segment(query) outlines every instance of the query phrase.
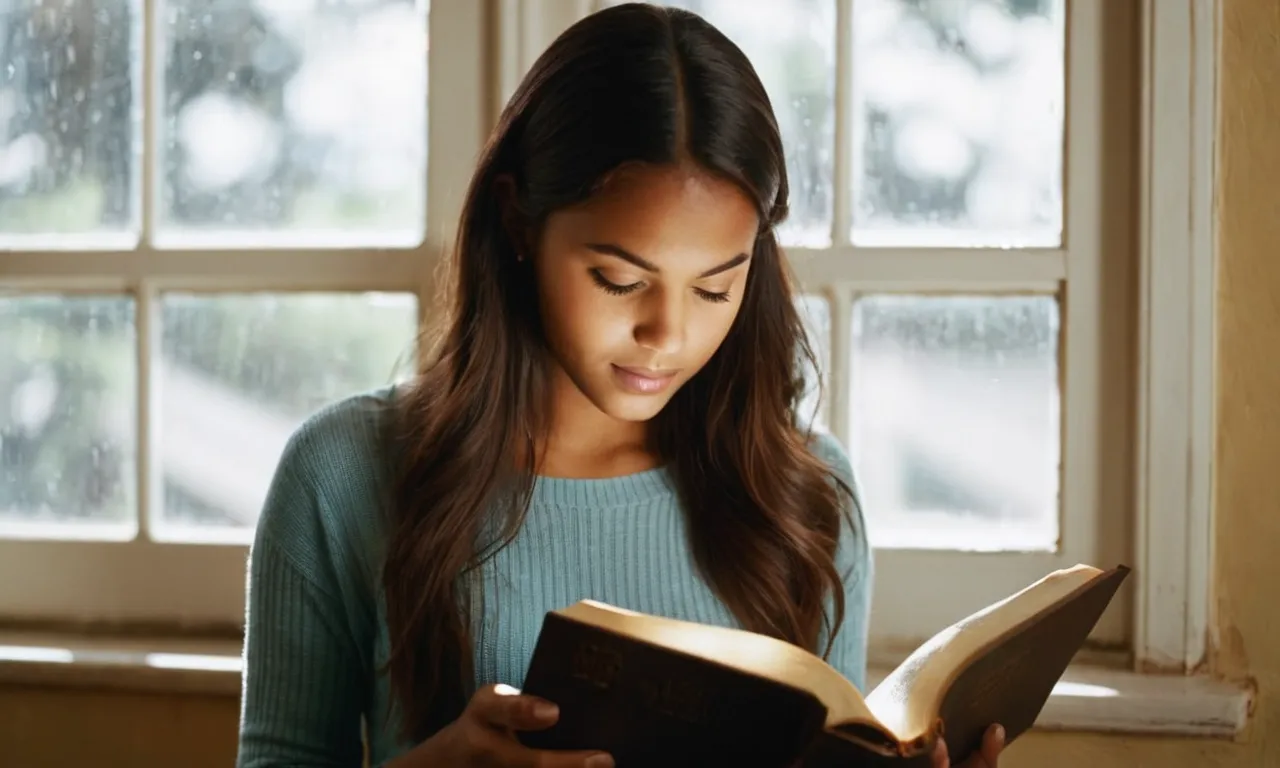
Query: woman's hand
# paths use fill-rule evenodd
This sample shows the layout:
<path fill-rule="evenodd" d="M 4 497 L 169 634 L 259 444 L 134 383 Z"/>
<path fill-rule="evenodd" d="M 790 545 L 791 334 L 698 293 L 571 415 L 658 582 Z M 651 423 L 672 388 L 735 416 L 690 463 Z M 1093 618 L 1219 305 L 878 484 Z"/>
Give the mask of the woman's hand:
<path fill-rule="evenodd" d="M 992 725 L 984 736 L 982 745 L 979 751 L 968 758 L 958 768 L 997 768 L 997 760 L 1005 745 L 1005 731 L 1000 725 Z M 940 738 L 936 745 L 933 757 L 932 768 L 951 768 L 947 749 L 944 741 Z"/>
<path fill-rule="evenodd" d="M 518 742 L 516 732 L 546 729 L 556 722 L 558 711 L 554 704 L 531 696 L 526 696 L 510 686 L 497 685 L 484 687 L 474 695 L 462 715 L 455 721 L 392 764 L 389 768 L 425 768 L 437 766 L 455 766 L 462 768 L 613 768 L 614 762 L 608 754 L 594 751 L 552 751 L 531 749 Z"/>

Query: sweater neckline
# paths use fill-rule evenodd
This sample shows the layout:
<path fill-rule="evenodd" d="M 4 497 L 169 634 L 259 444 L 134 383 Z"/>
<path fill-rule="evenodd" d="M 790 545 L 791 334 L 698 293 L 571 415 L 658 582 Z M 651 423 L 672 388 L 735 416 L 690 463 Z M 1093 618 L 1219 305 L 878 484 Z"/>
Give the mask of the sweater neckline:
<path fill-rule="evenodd" d="M 610 507 L 623 506 L 674 494 L 675 486 L 668 470 L 664 466 L 624 475 L 604 478 L 577 478 L 555 477 L 541 475 L 535 476 L 532 500 L 535 504 L 554 506 L 589 507 Z"/>

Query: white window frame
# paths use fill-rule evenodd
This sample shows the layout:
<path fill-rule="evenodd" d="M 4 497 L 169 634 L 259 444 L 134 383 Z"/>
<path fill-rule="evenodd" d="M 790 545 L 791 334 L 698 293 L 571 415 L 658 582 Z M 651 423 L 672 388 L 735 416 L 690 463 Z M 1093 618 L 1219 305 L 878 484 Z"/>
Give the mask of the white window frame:
<path fill-rule="evenodd" d="M 826 410 L 832 433 L 849 446 L 848 337 L 854 294 L 879 291 L 1062 292 L 1063 352 L 1063 421 L 1060 538 L 1058 551 L 985 553 L 897 548 L 876 550 L 876 585 L 871 623 L 874 659 L 896 660 L 943 626 L 1002 597 L 1053 570 L 1085 561 L 1102 565 L 1131 561 L 1127 521 L 1113 511 L 1132 508 L 1123 485 L 1103 482 L 1095 459 L 1098 449 L 1111 450 L 1110 460 L 1123 463 L 1130 458 L 1102 439 L 1102 402 L 1126 401 L 1128 380 L 1103 377 L 1101 303 L 1115 300 L 1116 292 L 1103 289 L 1107 259 L 1134 257 L 1122 244 L 1104 242 L 1097 201 L 1105 183 L 1102 152 L 1104 59 L 1100 44 L 1103 0 L 1068 0 L 1067 115 L 1065 127 L 1063 246 L 1056 248 L 911 248 L 852 246 L 849 239 L 853 203 L 849 181 L 854 150 L 848 99 L 854 64 L 851 47 L 853 0 L 836 0 L 836 62 L 832 245 L 826 248 L 786 248 L 804 291 L 825 295 L 831 307 L 831 360 L 827 362 Z M 1131 594 L 1122 591 L 1096 629 L 1093 639 L 1109 646 L 1127 642 Z M 542 6 L 547 15 L 570 15 L 583 3 L 549 0 Z M 555 29 L 544 14 L 541 30 Z M 1098 514 L 1100 504 L 1112 514 Z"/>
<path fill-rule="evenodd" d="M 1218 63 L 1222 0 L 1143 0 L 1143 80 L 1139 311 L 1138 464 L 1136 496 L 1136 596 L 1134 616 L 1133 661 L 1138 672 L 1208 673 L 1211 649 L 1217 646 L 1210 607 L 1214 540 L 1213 508 L 1215 317 L 1217 235 L 1215 213 Z"/>
<path fill-rule="evenodd" d="M 1133 620 L 1128 642 L 1137 670 L 1202 671 L 1211 646 L 1210 629 L 1213 307 L 1213 196 L 1216 66 L 1219 3 L 1199 0 L 1143 0 L 1141 206 L 1139 265 L 1136 504 L 1125 505 L 1137 539 L 1112 557 L 1133 563 L 1132 600 L 1113 611 L 1117 627 Z M 251 253 L 150 250 L 151 221 L 145 217 L 141 247 L 111 251 L 0 254 L 0 290 L 131 291 L 142 298 L 170 289 L 416 290 L 429 311 L 432 268 L 449 243 L 468 173 L 488 127 L 527 67 L 557 32 L 593 9 L 593 0 L 500 0 L 489 6 L 464 0 L 433 0 L 430 62 L 428 235 L 425 245 L 411 252 L 278 249 Z M 237 628 L 243 616 L 245 544 L 199 545 L 150 541 L 144 515 L 137 538 L 124 542 L 0 540 L 0 620 L 144 622 Z M 963 284 L 987 290 L 1096 280 L 1097 261 L 1068 261 L 1060 251 L 1004 253 L 998 251 L 890 252 L 864 248 L 854 262 L 843 244 L 824 252 L 790 249 L 799 272 L 809 284 L 837 279 L 893 288 L 927 272 L 944 289 Z M 891 596 L 922 620 L 874 634 L 880 647 L 924 630 L 1047 568 L 1049 560 L 1023 562 L 990 557 L 987 569 L 970 568 L 976 554 L 880 552 L 880 585 L 902 584 L 911 568 L 925 567 L 973 587 L 967 600 L 935 593 Z M 1097 159 L 1075 150 L 1067 158 L 1066 237 L 1072 249 L 1086 250 L 1097 235 L 1076 232 L 1098 181 Z M 1072 87 L 1068 134 L 1097 135 L 1100 109 L 1082 109 L 1103 77 L 1098 58 L 1073 50 L 1068 77 Z M 1104 0 L 1071 0 L 1071 27 L 1088 30 Z M 850 205 L 848 185 L 836 185 L 836 242 L 847 237 Z M 1064 489 L 1092 498 L 1096 478 L 1068 467 Z M 144 301 L 137 312 L 140 352 L 156 332 Z M 146 126 L 143 169 L 150 179 L 154 171 L 154 119 Z M 154 494 L 150 468 L 139 465 L 139 497 L 144 505 Z M 1076 337 L 1097 338 L 1096 314 L 1066 331 Z M 1065 460 L 1076 465 L 1092 444 L 1070 437 Z M 145 451 L 151 430 L 146 408 L 139 408 L 139 449 Z M 152 55 L 144 66 L 143 97 L 150 99 L 156 80 Z M 155 396 L 145 355 L 139 384 L 146 403 Z M 1087 517 L 1089 506 L 1076 502 L 1063 533 L 1078 538 L 1071 516 Z M 839 130 L 838 161 L 849 157 L 850 131 Z M 848 303 L 835 303 L 834 327 L 847 327 Z M 842 424 L 842 388 L 833 385 L 835 425 Z M 838 353 L 830 368 L 837 383 L 847 365 Z M 850 58 L 845 45 L 837 63 L 847 78 Z M 838 0 L 843 30 L 850 0 Z M 148 26 L 144 45 L 154 53 L 157 45 Z M 1076 397 L 1095 402 L 1101 393 L 1095 388 Z M 153 19 L 155 0 L 146 0 L 147 17 Z M 878 604 L 895 605 L 881 592 Z M 887 622 L 882 608 L 873 621 Z"/>
<path fill-rule="evenodd" d="M 174 625 L 215 633 L 238 632 L 243 624 L 246 558 L 251 530 L 231 542 L 201 544 L 159 541 L 148 522 L 160 498 L 159 479 L 152 470 L 158 429 L 150 418 L 160 393 L 152 359 L 158 352 L 157 299 L 164 291 L 400 291 L 417 293 L 421 317 L 429 313 L 435 294 L 432 278 L 441 253 L 450 247 L 466 187 L 492 116 L 486 90 L 486 21 L 484 4 L 468 0 L 432 0 L 430 10 L 428 73 L 426 232 L 421 246 L 404 249 L 341 246 L 238 248 L 185 244 L 173 249 L 157 247 L 152 202 L 158 189 L 156 141 L 162 116 L 144 110 L 141 175 L 144 180 L 140 235 L 88 251 L 45 250 L 0 252 L 0 292 L 125 293 L 136 299 L 139 376 L 137 499 L 140 511 L 136 535 L 120 541 L 0 538 L 0 621 L 19 624 Z M 158 104 L 163 41 L 154 33 L 161 18 L 160 0 L 144 0 L 141 77 L 137 90 L 146 105 Z"/>
<path fill-rule="evenodd" d="M 1101 101 L 1105 73 L 1099 37 L 1103 0 L 1068 0 L 1067 111 L 1063 248 L 1055 249 L 906 249 L 852 248 L 848 242 L 852 202 L 847 177 L 852 144 L 844 83 L 851 82 L 850 16 L 854 0 L 837 0 L 837 78 L 833 246 L 826 249 L 787 248 L 806 291 L 816 286 L 831 300 L 833 333 L 826 391 L 829 422 L 838 437 L 847 438 L 847 386 L 850 283 L 864 290 L 1056 290 L 1062 280 L 1070 289 L 1064 299 L 1064 416 L 1061 547 L 1057 553 L 981 553 L 877 550 L 878 583 L 872 622 L 872 662 L 892 663 L 935 629 L 1055 568 L 1080 562 L 1132 564 L 1135 573 L 1092 635 L 1102 652 L 1087 658 L 1124 661 L 1139 671 L 1203 672 L 1210 645 L 1212 414 L 1215 102 L 1219 0 L 1142 0 L 1139 202 L 1135 210 L 1139 252 L 1103 242 L 1095 204 L 1104 182 L 1101 145 L 1106 116 Z M 587 0 L 500 0 L 498 27 L 502 41 L 495 96 L 500 104 L 554 34 L 604 3 Z M 1110 311 L 1137 312 L 1136 377 L 1109 378 L 1101 359 L 1100 307 L 1115 294 L 1102 288 L 1103 255 L 1135 260 L 1138 306 L 1111 306 Z M 1136 420 L 1136 457 L 1118 452 L 1107 458 L 1130 463 L 1132 484 L 1104 488 L 1095 469 L 1097 452 L 1104 447 L 1101 423 L 1103 398 L 1127 402 L 1121 413 Z"/>

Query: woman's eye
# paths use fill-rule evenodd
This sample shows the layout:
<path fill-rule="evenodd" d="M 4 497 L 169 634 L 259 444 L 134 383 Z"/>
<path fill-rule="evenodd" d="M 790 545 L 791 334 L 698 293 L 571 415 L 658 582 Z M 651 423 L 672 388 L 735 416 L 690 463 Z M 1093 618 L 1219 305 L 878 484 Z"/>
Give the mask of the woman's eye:
<path fill-rule="evenodd" d="M 625 295 L 631 293 L 643 286 L 643 282 L 637 282 L 629 284 L 621 284 L 615 283 L 605 278 L 599 269 L 593 269 L 589 272 L 594 282 L 603 290 L 613 295 Z"/>
<path fill-rule="evenodd" d="M 695 288 L 695 293 L 701 298 L 707 301 L 715 303 L 724 303 L 730 300 L 730 291 L 718 292 L 714 292 L 699 288 Z"/>
<path fill-rule="evenodd" d="M 599 288 L 612 295 L 621 296 L 629 294 L 644 287 L 645 283 L 641 281 L 624 284 L 615 282 L 606 278 L 600 269 L 590 269 L 589 274 Z M 694 292 L 700 299 L 714 303 L 724 303 L 730 301 L 731 296 L 729 291 L 718 292 L 695 287 Z"/>

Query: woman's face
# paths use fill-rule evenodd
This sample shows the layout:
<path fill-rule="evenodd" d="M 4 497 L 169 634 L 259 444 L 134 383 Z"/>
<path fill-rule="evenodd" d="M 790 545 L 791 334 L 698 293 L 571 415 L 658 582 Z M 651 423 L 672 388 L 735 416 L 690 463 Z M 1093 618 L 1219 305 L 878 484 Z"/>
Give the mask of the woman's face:
<path fill-rule="evenodd" d="M 630 165 L 614 172 L 598 194 L 580 205 L 551 214 L 543 227 L 534 262 L 542 315 L 548 342 L 561 373 L 599 410 L 619 420 L 634 422 L 652 419 L 681 387 L 707 363 L 725 338 L 740 309 L 759 220 L 751 200 L 734 185 L 691 168 Z"/>

